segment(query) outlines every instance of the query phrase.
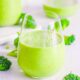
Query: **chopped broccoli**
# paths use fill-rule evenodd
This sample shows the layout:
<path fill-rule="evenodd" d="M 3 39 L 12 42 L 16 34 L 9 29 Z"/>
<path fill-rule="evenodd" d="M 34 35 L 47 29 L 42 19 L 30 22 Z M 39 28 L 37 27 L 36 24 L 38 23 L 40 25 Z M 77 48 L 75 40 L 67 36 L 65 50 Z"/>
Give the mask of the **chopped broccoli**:
<path fill-rule="evenodd" d="M 5 71 L 10 69 L 12 63 L 11 62 L 11 61 L 6 58 L 2 56 L 0 56 L 0 71 Z"/>
<path fill-rule="evenodd" d="M 80 80 L 80 77 L 78 75 L 71 73 L 69 73 L 69 74 L 65 76 L 63 80 Z"/>
<path fill-rule="evenodd" d="M 59 23 L 59 21 L 56 21 L 54 24 L 54 29 L 58 32 L 60 29 L 60 22 L 61 22 L 62 28 L 62 30 L 64 30 L 68 27 L 70 23 L 68 19 L 64 18 L 62 18 Z M 75 36 L 73 35 L 69 35 L 71 36 L 64 36 L 64 39 L 65 45 L 71 45 L 75 40 Z"/>
<path fill-rule="evenodd" d="M 73 35 L 69 35 L 71 36 L 64 36 L 65 45 L 71 45 L 75 40 L 75 36 Z"/>

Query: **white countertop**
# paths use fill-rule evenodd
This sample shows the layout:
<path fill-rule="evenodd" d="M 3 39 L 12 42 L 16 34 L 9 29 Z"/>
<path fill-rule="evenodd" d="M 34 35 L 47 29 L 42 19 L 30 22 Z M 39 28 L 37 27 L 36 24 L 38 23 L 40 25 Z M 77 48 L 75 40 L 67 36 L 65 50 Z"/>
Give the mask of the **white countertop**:
<path fill-rule="evenodd" d="M 66 63 L 65 65 L 60 72 L 56 73 L 55 75 L 51 76 L 51 77 L 43 78 L 43 79 L 31 79 L 31 78 L 29 78 L 26 76 L 24 75 L 24 73 L 20 70 L 20 68 L 18 67 L 17 62 L 15 58 L 8 57 L 12 61 L 13 64 L 11 68 L 9 71 L 6 71 L 6 72 L 0 72 L 0 80 L 62 80 L 63 77 L 65 74 L 72 72 L 77 74 L 80 75 L 80 51 L 79 51 L 80 50 L 80 11 L 77 12 L 76 14 L 68 18 L 71 20 L 71 24 L 70 27 L 65 31 L 65 34 L 69 34 L 72 33 L 72 34 L 75 34 L 76 37 L 76 41 L 71 46 L 66 46 L 66 61 L 65 62 Z M 49 19 L 45 17 L 43 11 L 39 7 L 27 7 L 27 10 L 26 10 L 26 8 L 25 8 L 25 11 L 27 11 L 28 13 L 32 14 L 38 23 L 38 24 L 41 24 L 41 26 L 46 26 L 44 24 L 48 23 L 48 22 L 51 23 L 53 21 L 52 19 Z M 9 32 L 10 34 L 15 35 L 15 34 L 19 30 L 16 28 L 16 30 L 14 28 L 10 28 L 10 27 L 9 28 L 7 27 L 6 28 L 8 28 L 8 29 L 3 29 L 2 28 L 0 29 L 0 36 L 3 36 L 1 34 L 5 35 L 6 34 L 7 35 L 6 33 L 7 32 L 7 33 Z M 6 56 L 7 55 L 7 52 L 2 51 L 2 52 L 0 51 L 0 55 L 3 55 Z M 12 30 L 11 34 L 9 31 Z M 0 37 L 0 40 L 2 37 Z M 5 30 L 7 31 L 5 32 Z M 5 34 L 3 34 L 5 32 Z M 7 36 L 8 37 L 8 36 Z"/>

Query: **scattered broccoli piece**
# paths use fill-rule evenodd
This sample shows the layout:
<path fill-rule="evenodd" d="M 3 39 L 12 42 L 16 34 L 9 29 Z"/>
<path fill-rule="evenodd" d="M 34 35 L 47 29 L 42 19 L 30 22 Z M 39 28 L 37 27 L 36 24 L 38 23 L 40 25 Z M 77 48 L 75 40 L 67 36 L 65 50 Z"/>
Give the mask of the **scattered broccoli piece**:
<path fill-rule="evenodd" d="M 6 71 L 10 69 L 12 63 L 11 62 L 11 61 L 6 58 L 2 56 L 0 56 L 0 71 Z"/>
<path fill-rule="evenodd" d="M 54 28 L 57 32 L 61 29 L 60 26 L 60 22 L 61 22 L 62 28 L 62 30 L 64 30 L 68 27 L 70 23 L 68 19 L 64 18 L 62 18 L 59 23 L 59 21 L 56 21 L 54 24 Z M 75 36 L 73 35 L 69 35 L 71 36 L 64 36 L 65 45 L 71 45 L 75 40 Z"/>
<path fill-rule="evenodd" d="M 78 75 L 71 73 L 69 73 L 69 74 L 65 76 L 63 80 L 80 80 L 80 77 Z"/>
<path fill-rule="evenodd" d="M 65 45 L 71 45 L 75 40 L 75 36 L 73 35 L 69 35 L 71 36 L 64 36 Z"/>

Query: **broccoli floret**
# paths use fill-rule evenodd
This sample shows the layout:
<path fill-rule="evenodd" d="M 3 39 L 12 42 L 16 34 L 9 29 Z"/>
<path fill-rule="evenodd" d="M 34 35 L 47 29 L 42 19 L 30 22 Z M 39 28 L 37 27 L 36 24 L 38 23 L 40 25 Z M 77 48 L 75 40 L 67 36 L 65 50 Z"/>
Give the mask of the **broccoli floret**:
<path fill-rule="evenodd" d="M 71 45 L 75 40 L 75 36 L 73 35 L 69 35 L 71 36 L 64 36 L 65 45 Z"/>
<path fill-rule="evenodd" d="M 0 71 L 6 71 L 10 69 L 12 63 L 11 62 L 11 61 L 6 58 L 2 56 L 0 56 Z"/>
<path fill-rule="evenodd" d="M 63 80 L 80 80 L 80 77 L 78 75 L 71 73 L 69 73 L 69 74 L 65 76 Z"/>

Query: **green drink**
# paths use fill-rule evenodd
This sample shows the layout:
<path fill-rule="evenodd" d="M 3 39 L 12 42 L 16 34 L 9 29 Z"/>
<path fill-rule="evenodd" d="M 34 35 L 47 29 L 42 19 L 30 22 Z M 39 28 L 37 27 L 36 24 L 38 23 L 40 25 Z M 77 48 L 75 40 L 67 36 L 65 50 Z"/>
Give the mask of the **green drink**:
<path fill-rule="evenodd" d="M 43 0 L 45 1 L 43 7 L 43 8 L 45 12 L 46 16 L 53 18 L 56 18 L 56 15 L 54 14 L 56 14 L 62 17 L 69 16 L 76 12 L 76 11 L 79 6 L 77 1 L 73 0 Z"/>
<path fill-rule="evenodd" d="M 15 24 L 18 19 L 19 18 L 22 11 L 21 0 L 0 0 L 0 26 L 6 26 Z"/>
<path fill-rule="evenodd" d="M 56 33 L 56 43 L 55 40 L 54 33 L 50 31 L 38 30 L 34 31 L 26 32 L 25 34 L 23 33 L 20 37 L 19 45 L 18 50 L 18 63 L 21 68 L 24 72 L 26 74 L 32 77 L 42 77 L 51 75 L 57 72 L 64 64 L 64 42 L 62 36 L 58 33 Z"/>

